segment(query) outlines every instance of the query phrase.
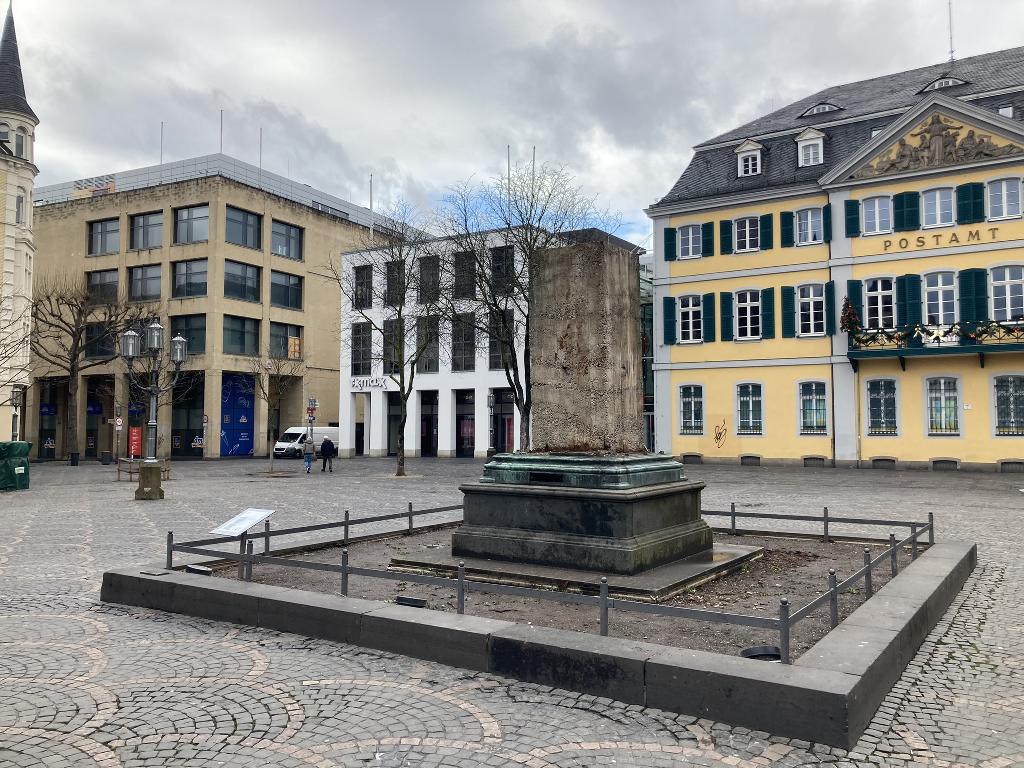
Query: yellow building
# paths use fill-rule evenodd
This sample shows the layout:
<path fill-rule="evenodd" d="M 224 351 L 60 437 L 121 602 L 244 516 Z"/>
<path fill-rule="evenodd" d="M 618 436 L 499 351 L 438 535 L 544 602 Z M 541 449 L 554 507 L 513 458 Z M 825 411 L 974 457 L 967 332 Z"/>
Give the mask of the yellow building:
<path fill-rule="evenodd" d="M 827 89 L 697 146 L 691 163 L 669 193 L 647 211 L 655 227 L 655 325 L 656 449 L 689 461 L 1024 471 L 1024 227 L 1021 184 L 1024 168 L 1024 47 Z"/>
<path fill-rule="evenodd" d="M 318 399 L 317 425 L 338 425 L 339 354 L 338 345 L 339 299 L 337 285 L 322 278 L 327 260 L 364 242 L 372 214 L 362 207 L 224 155 L 218 154 L 36 189 L 36 288 L 56 273 L 80 279 L 101 305 L 105 297 L 122 297 L 156 311 L 168 337 L 180 334 L 188 340 L 189 355 L 174 395 L 162 398 L 158 416 L 158 456 L 193 458 L 267 454 L 269 444 L 282 429 L 305 423 L 307 398 Z M 105 451 L 128 455 L 130 434 L 144 435 L 149 397 L 129 388 L 124 361 L 114 357 L 115 339 L 99 337 L 85 347 L 85 362 L 99 363 L 82 372 L 78 387 L 78 445 L 68 444 L 67 375 L 33 356 L 33 383 L 28 393 L 26 433 L 38 458 L 60 458 L 76 452 L 86 458 L 100 458 Z M 267 382 L 278 374 L 292 379 L 277 408 L 261 395 L 255 376 Z"/>

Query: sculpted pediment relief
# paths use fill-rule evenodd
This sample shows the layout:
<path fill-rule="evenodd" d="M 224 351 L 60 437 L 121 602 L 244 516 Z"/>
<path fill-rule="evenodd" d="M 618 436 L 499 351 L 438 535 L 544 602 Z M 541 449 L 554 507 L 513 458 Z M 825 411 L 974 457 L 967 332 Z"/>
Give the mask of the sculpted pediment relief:
<path fill-rule="evenodd" d="M 934 112 L 903 136 L 880 152 L 851 175 L 850 179 L 864 179 L 960 164 L 1013 155 L 1024 155 L 1024 147 L 994 134 L 989 130 L 951 119 L 938 112 Z"/>

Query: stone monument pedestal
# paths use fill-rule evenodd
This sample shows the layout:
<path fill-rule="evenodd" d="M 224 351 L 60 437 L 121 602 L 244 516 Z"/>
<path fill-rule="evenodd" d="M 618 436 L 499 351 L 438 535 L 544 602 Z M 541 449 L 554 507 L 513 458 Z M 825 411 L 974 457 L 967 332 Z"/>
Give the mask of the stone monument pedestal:
<path fill-rule="evenodd" d="M 150 464 L 142 463 L 139 468 L 139 483 L 135 493 L 135 500 L 160 500 L 164 499 L 164 492 L 161 485 L 161 477 L 162 469 L 159 464 Z"/>
<path fill-rule="evenodd" d="M 485 466 L 482 480 L 460 486 L 464 496 L 464 523 L 452 536 L 452 555 L 524 562 L 619 574 L 635 574 L 712 548 L 712 531 L 700 515 L 700 494 L 705 484 L 686 480 L 682 465 L 670 457 L 642 455 L 538 454 L 499 454 Z"/>

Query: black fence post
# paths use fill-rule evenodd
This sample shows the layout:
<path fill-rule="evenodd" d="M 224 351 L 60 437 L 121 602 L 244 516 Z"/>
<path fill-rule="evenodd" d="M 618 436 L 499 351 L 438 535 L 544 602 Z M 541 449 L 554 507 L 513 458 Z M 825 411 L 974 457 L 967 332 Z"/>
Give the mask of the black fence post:
<path fill-rule="evenodd" d="M 173 532 L 169 530 L 167 534 L 166 557 L 165 567 L 169 570 L 173 569 Z"/>
<path fill-rule="evenodd" d="M 865 547 L 864 552 L 864 560 L 866 569 L 865 574 L 865 593 L 868 598 L 872 597 L 873 593 L 872 572 L 871 557 L 870 548 Z"/>
<path fill-rule="evenodd" d="M 344 597 L 348 595 L 348 587 L 349 575 L 348 571 L 349 565 L 349 555 L 347 547 L 342 549 L 341 578 L 341 593 Z"/>
<path fill-rule="evenodd" d="M 246 554 L 247 558 L 245 562 L 245 580 L 251 582 L 252 578 L 253 554 L 253 541 L 247 541 L 246 546 Z"/>
<path fill-rule="evenodd" d="M 787 598 L 781 598 L 780 602 L 779 617 L 780 645 L 780 659 L 783 664 L 790 664 L 790 606 Z"/>
<path fill-rule="evenodd" d="M 457 582 L 457 613 L 461 615 L 465 613 L 465 565 L 463 560 L 458 563 Z"/>
<path fill-rule="evenodd" d="M 731 502 L 730 518 L 731 516 L 730 525 L 730 535 L 736 535 L 736 506 L 735 502 Z"/>
<path fill-rule="evenodd" d="M 608 596 L 608 584 L 607 577 L 602 577 L 600 585 L 600 633 L 603 637 L 608 635 L 608 609 L 609 605 Z"/>
<path fill-rule="evenodd" d="M 264 554 L 269 556 L 270 550 L 270 536 L 271 524 L 269 519 L 264 522 Z"/>
<path fill-rule="evenodd" d="M 898 576 L 898 549 L 895 534 L 890 533 L 889 542 L 889 548 L 891 565 L 892 577 Z"/>
<path fill-rule="evenodd" d="M 413 531 L 413 505 L 411 501 L 408 504 L 408 526 L 407 535 L 411 535 Z"/>
<path fill-rule="evenodd" d="M 918 528 L 917 523 L 911 523 L 911 554 L 912 560 L 916 560 L 918 555 Z"/>
<path fill-rule="evenodd" d="M 239 580 L 244 580 L 245 572 L 245 562 L 243 557 L 246 551 L 247 533 L 243 531 L 239 537 L 239 559 L 237 571 L 237 576 Z"/>
<path fill-rule="evenodd" d="M 343 541 L 343 546 L 347 547 L 349 543 L 349 529 L 350 513 L 347 508 L 344 512 Z"/>
<path fill-rule="evenodd" d="M 828 579 L 830 594 L 830 615 L 831 627 L 834 628 L 839 624 L 838 611 L 839 607 L 838 602 L 838 594 L 836 573 L 834 569 L 830 569 Z"/>
<path fill-rule="evenodd" d="M 829 513 L 828 508 L 826 505 L 823 510 L 823 528 L 824 536 L 823 540 L 825 544 L 829 543 Z"/>
<path fill-rule="evenodd" d="M 934 519 L 934 515 L 932 512 L 928 512 L 928 542 L 930 546 L 935 544 L 935 540 Z"/>

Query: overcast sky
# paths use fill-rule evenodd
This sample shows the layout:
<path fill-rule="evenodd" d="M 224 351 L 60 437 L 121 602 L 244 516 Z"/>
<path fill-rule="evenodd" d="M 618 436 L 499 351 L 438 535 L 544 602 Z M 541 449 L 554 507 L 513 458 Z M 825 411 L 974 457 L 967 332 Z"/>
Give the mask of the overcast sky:
<path fill-rule="evenodd" d="M 263 128 L 263 167 L 365 205 L 372 171 L 377 205 L 399 197 L 428 208 L 448 185 L 475 175 L 486 179 L 504 170 L 507 143 L 515 160 L 527 160 L 535 145 L 538 159 L 568 165 L 583 186 L 624 217 L 619 234 L 640 243 L 651 229 L 642 210 L 666 192 L 684 169 L 694 144 L 824 87 L 940 62 L 948 58 L 947 0 L 764 1 L 599 0 L 288 0 L 172 0 L 15 0 L 15 15 L 28 98 L 40 118 L 36 151 L 40 185 L 155 164 L 160 157 L 160 121 L 165 121 L 164 160 L 175 160 L 218 151 L 220 109 L 224 110 L 224 152 L 256 164 L 259 127 Z M 958 58 L 1024 44 L 1024 0 L 954 0 L 954 36 Z"/>

